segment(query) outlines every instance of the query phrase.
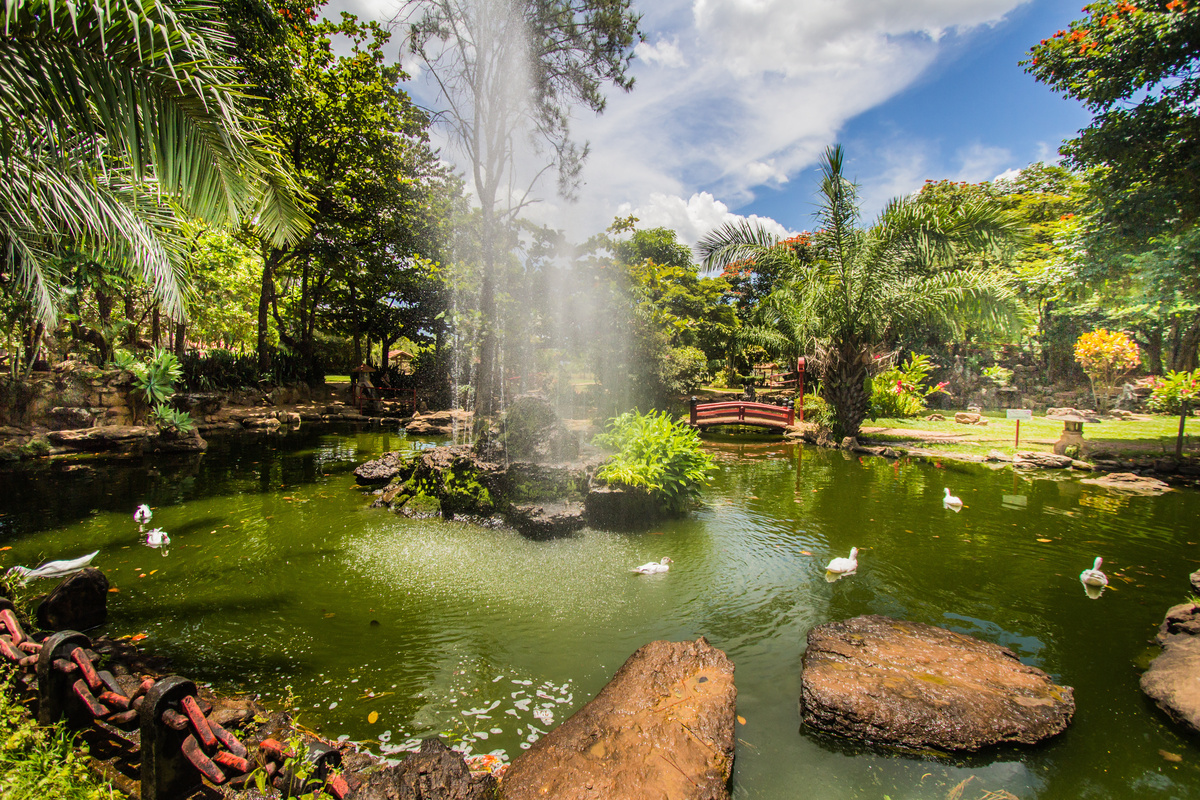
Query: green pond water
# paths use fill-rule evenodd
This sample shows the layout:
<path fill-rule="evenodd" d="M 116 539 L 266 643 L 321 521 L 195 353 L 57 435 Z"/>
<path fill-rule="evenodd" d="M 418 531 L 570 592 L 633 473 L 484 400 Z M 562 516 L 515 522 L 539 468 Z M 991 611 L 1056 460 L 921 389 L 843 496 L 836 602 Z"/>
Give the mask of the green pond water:
<path fill-rule="evenodd" d="M 388 450 L 431 445 L 393 433 L 302 430 L 286 436 L 215 438 L 204 457 L 125 463 L 61 462 L 0 476 L 1 568 L 101 550 L 94 562 L 120 591 L 110 594 L 108 635 L 148 634 L 142 645 L 170 657 L 179 673 L 230 690 L 253 691 L 278 708 L 290 695 L 304 724 L 396 758 L 419 737 L 442 733 L 474 753 L 501 752 L 510 759 L 589 700 L 633 651 L 652 639 L 707 639 L 734 660 L 740 717 L 733 789 L 737 798 L 982 798 L 1003 790 L 1022 798 L 1200 798 L 1200 752 L 1138 692 L 1139 669 L 1166 608 L 1187 598 L 1187 576 L 1198 564 L 1200 495 L 1184 490 L 1156 498 L 1120 497 L 1067 476 L 1023 475 L 968 465 L 894 462 L 771 442 L 710 442 L 720 466 L 701 510 L 638 534 L 591 530 L 550 542 L 530 541 L 510 530 L 404 518 L 369 506 L 350 473 L 355 465 Z M 874 750 L 801 731 L 797 703 L 806 631 L 818 623 L 875 612 L 939 625 L 1003 645 L 1075 690 L 1077 713 L 1068 732 L 1038 747 L 994 750 L 964 758 Z M 153 523 L 171 533 L 168 554 L 141 546 L 131 511 L 142 501 L 155 507 Z M 1077 574 L 1101 554 L 1113 586 L 1095 601 L 1086 596 Z M 859 573 L 834 583 L 825 581 L 824 563 L 859 546 Z M 675 559 L 669 574 L 645 577 L 629 568 L 665 556 Z M 946 485 L 967 502 L 957 515 L 940 504 Z"/>

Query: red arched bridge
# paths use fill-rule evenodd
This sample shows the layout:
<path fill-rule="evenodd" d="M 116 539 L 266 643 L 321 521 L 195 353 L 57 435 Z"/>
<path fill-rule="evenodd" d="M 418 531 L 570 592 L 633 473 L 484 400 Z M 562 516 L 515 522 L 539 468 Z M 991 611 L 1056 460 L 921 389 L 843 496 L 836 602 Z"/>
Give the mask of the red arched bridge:
<path fill-rule="evenodd" d="M 690 424 L 702 431 L 711 426 L 734 425 L 759 427 L 774 431 L 781 431 L 788 426 L 793 425 L 795 420 L 795 409 L 792 400 L 787 400 L 785 405 L 774 404 L 747 399 L 723 400 L 704 402 L 692 398 L 690 405 Z"/>

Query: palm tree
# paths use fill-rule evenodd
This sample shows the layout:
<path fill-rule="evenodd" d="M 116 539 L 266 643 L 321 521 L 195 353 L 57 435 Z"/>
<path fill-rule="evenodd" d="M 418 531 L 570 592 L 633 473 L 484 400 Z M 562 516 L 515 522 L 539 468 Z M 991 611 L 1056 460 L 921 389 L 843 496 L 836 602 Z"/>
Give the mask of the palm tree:
<path fill-rule="evenodd" d="M 0 185 L 0 240 L 7 269 L 43 324 L 53 325 L 58 315 L 56 263 L 66 254 L 91 258 L 117 273 L 144 278 L 171 317 L 183 318 L 183 307 L 178 279 L 183 252 L 181 226 L 197 220 L 216 226 L 250 221 L 283 245 L 308 225 L 296 187 L 272 146 L 245 112 L 226 57 L 233 44 L 218 21 L 219 6 L 203 0 L 13 0 L 0 9 L 0 157 L 6 170 Z"/>
<path fill-rule="evenodd" d="M 869 229 L 858 226 L 857 186 L 842 175 L 843 150 L 835 145 L 823 154 L 818 230 L 813 239 L 814 258 L 801 260 L 795 250 L 757 226 L 730 223 L 706 236 L 699 245 L 706 268 L 717 269 L 748 259 L 760 264 L 782 260 L 787 279 L 762 303 L 746 338 L 781 354 L 815 353 L 822 395 L 834 412 L 833 434 L 837 438 L 856 435 L 870 408 L 869 378 L 887 342 L 909 325 L 942 325 L 958 331 L 966 324 L 1016 331 L 1020 328 L 1022 314 L 1014 294 L 999 273 L 956 267 L 963 254 L 998 250 L 1021 240 L 1024 228 L 1014 218 L 988 203 L 968 203 L 950 211 L 905 199 L 893 200 Z"/>

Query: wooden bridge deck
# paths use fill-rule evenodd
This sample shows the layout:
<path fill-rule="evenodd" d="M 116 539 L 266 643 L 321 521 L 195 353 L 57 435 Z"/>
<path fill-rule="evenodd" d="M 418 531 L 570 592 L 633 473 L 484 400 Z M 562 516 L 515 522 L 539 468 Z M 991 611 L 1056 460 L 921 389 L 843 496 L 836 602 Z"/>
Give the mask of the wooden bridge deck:
<path fill-rule="evenodd" d="M 794 407 L 790 404 L 783 406 L 745 400 L 726 400 L 701 403 L 693 399 L 690 409 L 690 424 L 703 430 L 711 426 L 726 425 L 739 425 L 760 427 L 772 430 L 781 430 L 794 424 L 795 414 Z"/>

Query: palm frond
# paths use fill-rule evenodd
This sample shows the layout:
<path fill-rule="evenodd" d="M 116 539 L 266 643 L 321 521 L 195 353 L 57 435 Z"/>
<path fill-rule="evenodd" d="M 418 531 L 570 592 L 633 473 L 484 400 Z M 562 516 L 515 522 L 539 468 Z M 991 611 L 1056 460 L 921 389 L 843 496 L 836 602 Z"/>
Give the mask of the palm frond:
<path fill-rule="evenodd" d="M 779 244 L 779 237 L 768 231 L 760 224 L 752 223 L 744 218 L 736 221 L 727 221 L 719 228 L 713 230 L 704 236 L 696 246 L 704 269 L 709 272 L 722 270 L 738 261 L 756 260 L 767 254 Z"/>

